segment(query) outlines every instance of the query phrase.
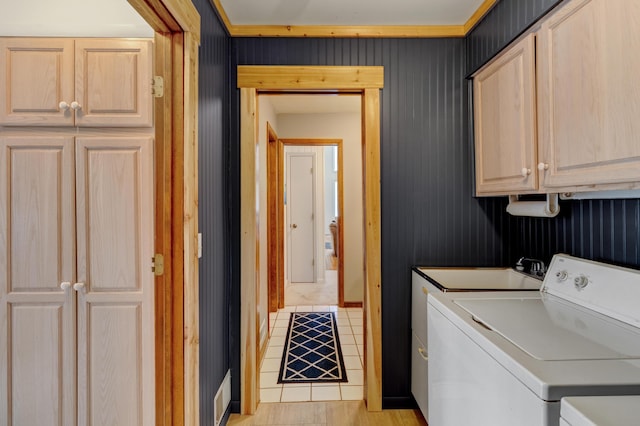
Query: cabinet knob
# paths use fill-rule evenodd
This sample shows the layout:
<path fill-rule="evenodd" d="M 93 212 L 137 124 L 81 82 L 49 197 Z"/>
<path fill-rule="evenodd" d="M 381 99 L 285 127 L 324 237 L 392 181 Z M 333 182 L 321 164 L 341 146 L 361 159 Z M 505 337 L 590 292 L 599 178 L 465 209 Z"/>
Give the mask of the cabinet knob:
<path fill-rule="evenodd" d="M 81 109 L 81 105 L 76 101 L 73 101 L 70 106 L 72 110 L 77 110 Z"/>
<path fill-rule="evenodd" d="M 549 164 L 540 162 L 538 165 L 538 170 L 543 171 L 548 170 L 549 166 Z"/>
<path fill-rule="evenodd" d="M 59 104 L 59 108 L 61 111 L 65 111 L 69 109 L 70 105 L 66 102 L 65 101 L 61 101 Z"/>
<path fill-rule="evenodd" d="M 71 287 L 71 283 L 69 282 L 63 282 L 60 284 L 60 288 L 64 291 L 65 291 Z"/>
<path fill-rule="evenodd" d="M 531 169 L 524 167 L 523 167 L 521 171 L 522 176 L 526 178 L 527 176 L 531 174 Z"/>
<path fill-rule="evenodd" d="M 78 282 L 73 285 L 74 290 L 78 292 L 84 289 L 85 284 L 81 282 Z"/>

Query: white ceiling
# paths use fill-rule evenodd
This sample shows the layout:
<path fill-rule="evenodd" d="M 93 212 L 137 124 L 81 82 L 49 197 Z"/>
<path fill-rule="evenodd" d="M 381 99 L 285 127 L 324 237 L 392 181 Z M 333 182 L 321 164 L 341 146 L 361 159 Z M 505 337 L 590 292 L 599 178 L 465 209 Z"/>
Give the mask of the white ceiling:
<path fill-rule="evenodd" d="M 361 106 L 361 96 L 357 95 L 293 95 L 264 95 L 272 106 L 276 114 L 309 114 L 332 113 L 359 113 Z"/>
<path fill-rule="evenodd" d="M 483 4 L 484 0 L 397 0 L 393 1 L 383 0 L 219 0 L 232 25 L 280 25 L 305 26 L 326 25 L 331 26 L 416 25 L 425 26 L 434 25 L 463 25 L 474 13 Z"/>

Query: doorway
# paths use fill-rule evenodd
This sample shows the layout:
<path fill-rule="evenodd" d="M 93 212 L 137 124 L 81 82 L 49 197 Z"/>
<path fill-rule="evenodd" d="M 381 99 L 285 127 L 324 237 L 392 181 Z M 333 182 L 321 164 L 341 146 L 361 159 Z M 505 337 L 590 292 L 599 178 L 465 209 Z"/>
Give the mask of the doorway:
<path fill-rule="evenodd" d="M 343 192 L 343 139 L 279 139 L 269 124 L 269 133 L 276 137 L 268 137 L 267 173 L 269 184 L 267 195 L 267 228 L 269 295 L 269 312 L 276 312 L 288 305 L 334 305 L 344 308 L 344 258 L 343 253 L 344 233 L 338 231 L 342 226 L 344 213 Z M 300 229 L 299 219 L 293 218 L 298 212 L 300 199 L 295 198 L 293 180 L 297 187 L 306 181 L 303 197 L 314 194 L 303 201 L 302 209 L 307 218 L 314 217 L 311 230 L 313 235 L 304 237 L 306 248 L 305 260 L 306 268 L 302 275 L 295 273 L 292 263 L 300 260 L 300 250 L 292 247 L 293 238 Z M 292 169 L 286 165 L 307 162 L 301 173 L 307 180 L 291 175 Z M 308 173 L 309 169 L 316 171 Z"/>
<path fill-rule="evenodd" d="M 258 279 L 256 242 L 258 238 L 258 219 L 255 208 L 256 190 L 257 96 L 260 91 L 284 91 L 347 92 L 360 94 L 362 101 L 362 150 L 364 182 L 363 186 L 365 235 L 365 291 L 363 309 L 365 365 L 364 380 L 364 396 L 369 412 L 382 410 L 381 325 L 380 180 L 380 92 L 384 79 L 382 67 L 338 67 L 238 66 L 238 80 L 240 90 L 241 144 L 240 154 L 241 168 L 241 199 L 245 200 L 241 206 L 241 321 L 240 325 L 241 353 L 241 413 L 254 414 L 259 401 L 257 373 L 258 369 L 256 293 Z"/>

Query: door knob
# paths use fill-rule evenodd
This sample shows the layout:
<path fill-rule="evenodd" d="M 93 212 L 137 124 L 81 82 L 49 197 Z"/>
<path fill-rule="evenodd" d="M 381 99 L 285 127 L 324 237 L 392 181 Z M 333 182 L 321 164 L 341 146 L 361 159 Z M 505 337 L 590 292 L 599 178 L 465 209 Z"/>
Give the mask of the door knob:
<path fill-rule="evenodd" d="M 68 110 L 70 106 L 69 105 L 67 102 L 63 101 L 62 100 L 59 104 L 59 109 L 63 111 L 64 111 Z"/>
<path fill-rule="evenodd" d="M 69 282 L 63 282 L 60 284 L 60 288 L 64 291 L 65 291 L 71 287 L 71 283 Z"/>
<path fill-rule="evenodd" d="M 290 226 L 294 229 L 298 228 L 297 227 L 297 224 L 293 224 Z"/>
<path fill-rule="evenodd" d="M 73 101 L 70 106 L 72 110 L 77 110 L 81 108 L 81 106 L 77 101 Z"/>
<path fill-rule="evenodd" d="M 78 282 L 73 285 L 74 290 L 78 292 L 84 289 L 85 284 L 80 282 Z"/>
<path fill-rule="evenodd" d="M 543 171 L 548 170 L 549 168 L 549 164 L 541 162 L 538 165 L 538 170 Z"/>

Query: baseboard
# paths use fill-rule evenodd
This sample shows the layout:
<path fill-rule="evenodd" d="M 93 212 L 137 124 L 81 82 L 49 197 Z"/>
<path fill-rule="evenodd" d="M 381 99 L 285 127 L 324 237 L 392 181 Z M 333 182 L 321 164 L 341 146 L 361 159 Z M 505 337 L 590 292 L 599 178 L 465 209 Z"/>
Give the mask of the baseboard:
<path fill-rule="evenodd" d="M 345 301 L 344 303 L 344 307 L 347 308 L 362 308 L 363 306 L 363 302 L 349 302 Z"/>
<path fill-rule="evenodd" d="M 417 404 L 412 396 L 407 397 L 382 397 L 382 405 L 383 409 L 417 409 Z"/>
<path fill-rule="evenodd" d="M 230 410 L 228 410 L 232 413 L 236 413 L 236 414 L 240 413 L 241 403 L 239 400 L 232 400 L 230 404 Z"/>

